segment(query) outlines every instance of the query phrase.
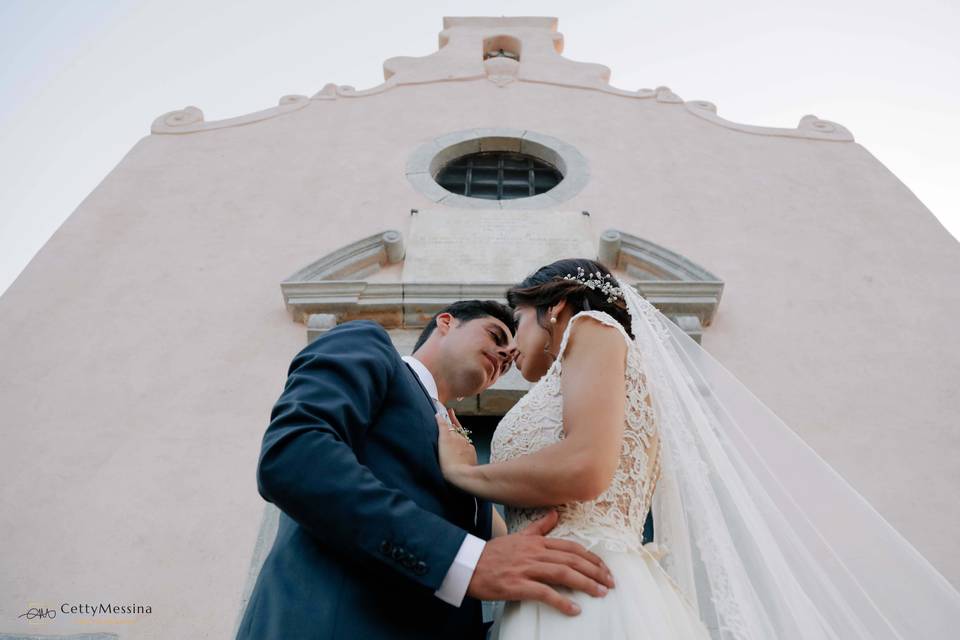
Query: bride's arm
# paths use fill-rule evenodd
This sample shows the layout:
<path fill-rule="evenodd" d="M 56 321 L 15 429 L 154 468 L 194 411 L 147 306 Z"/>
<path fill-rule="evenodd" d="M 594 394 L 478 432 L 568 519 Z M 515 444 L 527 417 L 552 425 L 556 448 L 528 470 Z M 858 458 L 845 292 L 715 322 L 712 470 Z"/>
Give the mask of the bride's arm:
<path fill-rule="evenodd" d="M 618 331 L 586 316 L 581 316 L 572 328 L 565 353 L 561 378 L 565 439 L 535 452 L 500 463 L 477 465 L 474 450 L 462 437 L 444 427 L 440 427 L 440 453 L 442 470 L 449 482 L 470 493 L 496 502 L 518 506 L 536 507 L 593 499 L 607 489 L 618 466 L 624 425 L 626 344 Z"/>

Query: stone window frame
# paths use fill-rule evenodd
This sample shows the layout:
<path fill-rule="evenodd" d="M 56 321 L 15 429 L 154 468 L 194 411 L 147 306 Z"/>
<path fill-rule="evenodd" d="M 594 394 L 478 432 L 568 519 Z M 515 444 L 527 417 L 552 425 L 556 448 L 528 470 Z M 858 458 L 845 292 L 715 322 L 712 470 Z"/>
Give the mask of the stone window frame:
<path fill-rule="evenodd" d="M 416 191 L 435 203 L 460 208 L 536 209 L 553 207 L 574 197 L 585 187 L 590 178 L 589 165 L 584 155 L 572 145 L 562 140 L 536 131 L 506 128 L 475 128 L 445 134 L 432 139 L 418 147 L 408 159 L 405 170 L 406 177 Z M 467 197 L 447 191 L 436 182 L 435 177 L 448 162 L 462 156 L 487 151 L 510 151 L 531 156 L 556 167 L 563 176 L 563 180 L 550 191 L 531 197 L 496 200 Z"/>

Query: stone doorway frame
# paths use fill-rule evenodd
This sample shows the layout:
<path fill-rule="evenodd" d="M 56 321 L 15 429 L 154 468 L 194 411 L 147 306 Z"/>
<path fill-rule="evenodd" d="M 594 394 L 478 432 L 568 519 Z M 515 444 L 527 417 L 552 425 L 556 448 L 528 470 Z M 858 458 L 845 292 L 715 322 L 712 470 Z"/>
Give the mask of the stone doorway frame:
<path fill-rule="evenodd" d="M 388 230 L 362 239 L 329 253 L 299 270 L 280 283 L 284 302 L 294 321 L 305 324 L 307 343 L 346 320 L 366 319 L 377 321 L 387 330 L 401 354 L 409 354 L 421 330 L 435 314 L 453 302 L 464 299 L 489 299 L 505 302 L 505 291 L 514 283 L 498 282 L 443 283 L 403 283 L 399 276 L 405 254 L 403 236 L 399 231 Z M 683 256 L 651 242 L 611 228 L 600 235 L 597 259 L 632 284 L 648 300 L 697 342 L 716 314 L 724 285 L 722 280 Z M 462 415 L 503 415 L 531 387 L 514 368 L 488 390 L 452 405 Z M 371 277 L 387 268 L 399 272 L 396 281 L 380 281 Z"/>

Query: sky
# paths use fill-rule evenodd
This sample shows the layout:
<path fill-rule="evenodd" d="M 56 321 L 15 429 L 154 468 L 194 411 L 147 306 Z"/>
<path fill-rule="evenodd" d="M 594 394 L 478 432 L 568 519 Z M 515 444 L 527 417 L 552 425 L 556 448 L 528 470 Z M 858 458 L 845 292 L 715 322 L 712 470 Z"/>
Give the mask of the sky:
<path fill-rule="evenodd" d="M 724 119 L 755 125 L 794 128 L 806 113 L 840 123 L 917 195 L 955 239 L 960 237 L 960 160 L 956 151 L 960 136 L 960 3 L 955 0 L 807 0 L 789 3 L 772 0 L 585 2 L 498 2 L 368 2 L 207 0 L 0 0 L 0 253 L 0 293 L 6 290 L 45 242 L 151 126 L 158 115 L 190 105 L 200 108 L 209 122 L 274 107 L 282 94 L 313 95 L 329 82 L 365 89 L 382 83 L 382 61 L 395 55 L 422 56 L 435 51 L 443 16 L 502 15 L 555 16 L 565 37 L 564 57 L 611 67 L 611 85 L 630 90 L 666 85 L 686 100 L 710 100 Z"/>

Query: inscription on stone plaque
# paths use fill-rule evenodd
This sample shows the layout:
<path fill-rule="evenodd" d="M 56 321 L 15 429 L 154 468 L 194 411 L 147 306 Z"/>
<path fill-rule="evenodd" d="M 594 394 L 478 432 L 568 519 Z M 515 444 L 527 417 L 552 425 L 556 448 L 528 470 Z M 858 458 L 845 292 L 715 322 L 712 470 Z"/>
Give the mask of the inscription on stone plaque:
<path fill-rule="evenodd" d="M 403 282 L 412 283 L 516 283 L 539 267 L 561 258 L 596 258 L 596 239 L 588 217 L 579 212 L 566 211 L 468 210 L 463 211 L 435 209 L 418 211 L 412 218 L 403 272 Z"/>

